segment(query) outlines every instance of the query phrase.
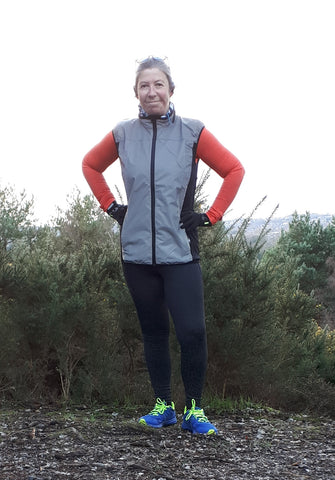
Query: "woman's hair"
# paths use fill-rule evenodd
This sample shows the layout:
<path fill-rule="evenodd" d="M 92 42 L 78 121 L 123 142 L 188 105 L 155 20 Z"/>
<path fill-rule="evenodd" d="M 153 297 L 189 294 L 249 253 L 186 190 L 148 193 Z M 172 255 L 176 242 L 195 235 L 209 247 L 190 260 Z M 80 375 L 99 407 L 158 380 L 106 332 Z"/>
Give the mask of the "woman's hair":
<path fill-rule="evenodd" d="M 174 91 L 175 85 L 172 79 L 170 69 L 168 65 L 166 64 L 164 59 L 152 56 L 145 59 L 138 62 L 138 66 L 136 72 L 134 91 L 137 96 L 137 89 L 139 76 L 142 71 L 148 69 L 157 68 L 163 72 L 166 76 L 168 80 L 170 91 L 172 94 Z"/>

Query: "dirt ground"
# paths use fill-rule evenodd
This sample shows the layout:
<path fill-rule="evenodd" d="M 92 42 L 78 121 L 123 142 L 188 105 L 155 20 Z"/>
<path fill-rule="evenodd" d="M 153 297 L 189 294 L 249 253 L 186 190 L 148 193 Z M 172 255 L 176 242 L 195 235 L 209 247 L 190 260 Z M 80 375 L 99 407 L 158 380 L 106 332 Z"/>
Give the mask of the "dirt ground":
<path fill-rule="evenodd" d="M 141 426 L 137 423 L 138 411 L 130 414 L 100 409 L 79 408 L 70 410 L 44 407 L 14 410 L 2 409 L 0 413 L 0 480 L 54 480 L 70 478 L 74 480 L 125 480 L 129 479 L 172 480 L 222 479 L 237 480 L 247 479 L 270 480 L 302 479 L 323 480 L 335 480 L 335 420 L 300 415 L 296 416 L 265 410 L 246 411 L 218 416 L 208 415 L 219 430 L 218 436 L 197 436 L 181 430 L 181 415 L 176 426 L 156 430 Z"/>

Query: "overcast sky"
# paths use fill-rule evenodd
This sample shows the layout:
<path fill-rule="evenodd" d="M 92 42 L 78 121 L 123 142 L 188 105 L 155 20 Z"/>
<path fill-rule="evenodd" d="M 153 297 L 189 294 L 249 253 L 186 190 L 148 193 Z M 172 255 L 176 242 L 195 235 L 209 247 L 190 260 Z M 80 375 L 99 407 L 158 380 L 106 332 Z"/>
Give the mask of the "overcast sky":
<path fill-rule="evenodd" d="M 129 0 L 0 0 L 0 165 L 0 188 L 9 185 L 34 196 L 36 216 L 45 221 L 54 215 L 56 206 L 65 208 L 67 195 L 77 186 L 84 195 L 90 191 L 81 173 L 81 158 L 120 120 L 137 116 L 137 102 L 132 91 L 136 60 L 152 55 L 168 58 L 176 88 L 173 100 L 178 114 L 200 119 L 245 166 L 246 176 L 226 219 L 249 213 L 261 198 L 268 196 L 258 216 L 267 216 L 278 203 L 277 216 L 289 215 L 296 210 L 301 213 L 335 214 L 334 196 L 335 126 L 335 2 L 330 0 L 171 0 L 166 2 Z M 119 166 L 114 164 L 105 174 L 110 186 L 121 185 Z M 207 187 L 210 202 L 217 193 L 221 180 L 213 173 Z"/>

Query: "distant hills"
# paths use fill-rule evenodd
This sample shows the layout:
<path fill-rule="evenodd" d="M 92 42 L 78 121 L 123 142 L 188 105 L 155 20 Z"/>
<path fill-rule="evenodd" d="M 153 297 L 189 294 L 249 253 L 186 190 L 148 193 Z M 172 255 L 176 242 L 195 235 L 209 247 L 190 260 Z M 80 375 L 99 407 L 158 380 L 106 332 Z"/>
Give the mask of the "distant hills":
<path fill-rule="evenodd" d="M 272 218 L 269 223 L 267 227 L 268 234 L 267 235 L 267 242 L 268 246 L 275 244 L 279 237 L 282 231 L 288 230 L 290 223 L 292 219 L 292 215 L 284 217 Z M 257 219 L 251 218 L 246 234 L 247 238 L 251 240 L 258 237 L 267 220 L 261 218 Z M 326 215 L 318 214 L 310 214 L 311 220 L 320 220 L 321 226 L 327 226 L 331 221 L 335 214 L 324 214 Z M 233 234 L 237 232 L 238 228 L 242 221 L 238 221 L 234 226 L 235 220 L 231 220 L 224 222 L 227 227 L 232 227 L 231 233 Z"/>

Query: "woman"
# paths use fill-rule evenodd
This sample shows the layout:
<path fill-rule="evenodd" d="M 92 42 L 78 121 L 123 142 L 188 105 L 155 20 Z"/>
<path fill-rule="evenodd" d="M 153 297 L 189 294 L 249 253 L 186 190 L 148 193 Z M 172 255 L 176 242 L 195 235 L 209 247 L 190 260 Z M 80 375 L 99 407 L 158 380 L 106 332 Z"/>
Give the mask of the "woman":
<path fill-rule="evenodd" d="M 186 396 L 182 428 L 193 433 L 216 434 L 217 430 L 208 420 L 201 406 L 201 398 L 207 365 L 207 347 L 204 314 L 202 275 L 200 270 L 197 228 L 211 226 L 220 220 L 236 195 L 245 171 L 238 159 L 219 143 L 200 121 L 177 116 L 170 100 L 175 88 L 169 68 L 163 59 L 148 57 L 138 65 L 134 90 L 139 103 L 139 118 L 121 122 L 97 145 L 83 159 L 83 172 L 102 209 L 117 221 L 121 227 L 122 265 L 127 284 L 136 308 L 143 336 L 145 357 L 156 401 L 153 411 L 139 419 L 140 423 L 157 428 L 177 423 L 174 404 L 171 400 L 170 380 L 171 372 L 169 346 L 169 313 L 173 320 L 181 351 L 181 370 Z M 199 158 L 225 179 L 213 204 L 207 212 L 199 213 L 193 212 L 198 162 Z M 120 159 L 128 205 L 118 205 L 103 176 L 103 171 L 118 158 Z"/>

